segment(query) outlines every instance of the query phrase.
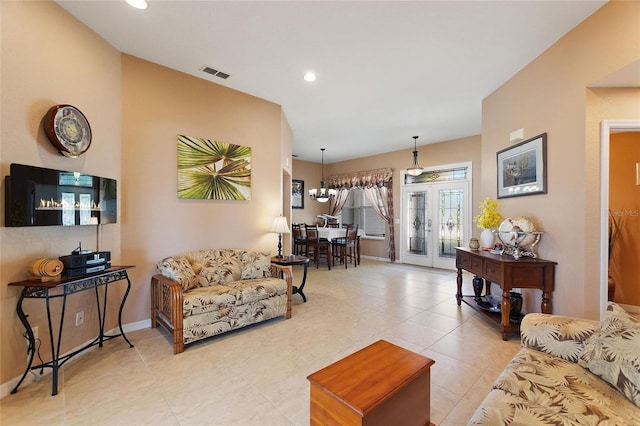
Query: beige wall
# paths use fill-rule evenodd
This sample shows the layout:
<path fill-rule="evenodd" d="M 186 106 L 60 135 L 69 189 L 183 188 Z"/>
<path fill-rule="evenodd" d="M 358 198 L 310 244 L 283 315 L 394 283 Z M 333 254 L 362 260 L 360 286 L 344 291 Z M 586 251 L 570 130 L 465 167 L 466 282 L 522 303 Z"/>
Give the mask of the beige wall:
<path fill-rule="evenodd" d="M 212 247 L 248 247 L 276 252 L 277 235 L 269 233 L 273 218 L 281 213 L 289 215 L 289 204 L 281 196 L 290 193 L 291 131 L 281 106 L 120 53 L 52 2 L 1 2 L 2 26 L 2 173 L 6 175 L 11 162 L 90 173 L 118 179 L 120 214 L 118 224 L 100 226 L 100 249 L 112 251 L 113 263 L 137 265 L 129 273 L 133 286 L 125 307 L 123 321 L 126 325 L 148 320 L 150 315 L 149 281 L 157 263 L 164 257 L 190 250 Z M 56 257 L 69 252 L 82 240 L 84 248 L 98 248 L 96 227 L 2 228 L 1 288 L 2 294 L 1 371 L 0 380 L 4 385 L 21 374 L 26 356 L 26 345 L 15 312 L 19 289 L 6 287 L 6 283 L 25 279 L 29 262 L 41 257 Z M 252 150 L 252 195 L 250 201 L 242 202 L 177 199 L 177 134 L 202 137 L 250 146 Z M 43 135 L 40 121 L 49 107 L 58 103 L 71 103 L 87 114 L 93 130 L 93 142 L 89 151 L 78 159 L 69 159 L 58 154 Z M 95 303 L 89 292 L 68 299 L 63 352 L 95 337 Z M 41 302 L 29 301 L 24 305 L 32 325 L 38 325 L 42 337 L 46 331 Z M 85 326 L 75 327 L 73 319 L 80 308 L 86 312 Z M 124 290 L 124 282 L 110 290 L 110 300 L 117 300 Z M 107 329 L 113 327 L 117 304 L 111 303 Z M 44 343 L 41 352 L 46 359 L 49 347 Z M 60 61 L 60 46 L 69 54 Z"/>
<path fill-rule="evenodd" d="M 292 209 L 292 223 L 301 223 L 312 224 L 316 222 L 317 215 L 329 213 L 329 203 L 319 203 L 310 199 L 308 193 L 309 189 L 315 188 L 319 188 L 322 176 L 321 163 L 310 162 L 299 160 L 293 160 L 293 179 L 304 181 L 304 209 Z M 325 172 L 327 169 L 327 165 L 325 165 Z"/>
<path fill-rule="evenodd" d="M 429 167 L 471 161 L 473 166 L 473 176 L 474 182 L 479 182 L 481 174 L 480 159 L 480 135 L 463 138 L 439 143 L 418 146 L 419 160 L 420 167 Z M 357 159 L 334 163 L 326 165 L 326 176 L 330 175 L 369 170 L 380 168 L 393 168 L 393 176 L 394 210 L 396 219 L 400 219 L 400 171 L 405 170 L 413 163 L 412 147 L 405 150 L 396 151 Z M 386 241 L 363 239 L 361 243 L 362 255 L 383 259 L 389 259 Z M 400 225 L 394 225 L 396 253 L 396 259 L 399 259 L 400 251 Z M 477 214 L 477 202 L 479 185 L 475 184 L 473 190 L 473 215 Z M 473 231 L 476 236 L 480 232 L 474 227 Z M 411 146 L 411 140 L 409 136 L 407 145 Z"/>
<path fill-rule="evenodd" d="M 483 101 L 482 138 L 482 196 L 496 197 L 496 152 L 509 146 L 509 132 L 524 127 L 526 139 L 544 132 L 548 133 L 547 158 L 548 194 L 502 199 L 502 209 L 505 216 L 525 215 L 533 218 L 544 232 L 538 251 L 540 257 L 558 262 L 553 305 L 553 313 L 598 319 L 600 314 L 599 249 L 599 119 L 589 113 L 586 99 L 587 87 L 594 82 L 640 59 L 640 2 L 610 2 L 570 32 Z M 539 309 L 539 292 L 526 292 L 526 310 Z M 630 104 L 625 115 L 611 118 L 640 117 L 640 102 L 626 101 Z"/>
<path fill-rule="evenodd" d="M 262 250 L 277 251 L 277 235 L 269 233 L 274 218 L 280 214 L 282 206 L 279 188 L 283 188 L 282 154 L 278 148 L 283 144 L 281 106 L 124 54 L 122 74 L 123 157 L 122 256 L 125 261 L 137 265 L 130 275 L 138 285 L 130 296 L 124 320 L 130 322 L 149 318 L 149 281 L 155 270 L 156 263 L 165 257 L 196 249 L 225 247 L 236 248 L 250 247 Z M 207 138 L 252 147 L 252 178 L 251 201 L 194 200 L 177 198 L 177 139 L 178 134 Z"/>
<path fill-rule="evenodd" d="M 120 205 L 124 187 L 121 174 L 121 141 L 120 53 L 52 2 L 4 2 L 0 3 L 1 27 L 1 122 L 0 139 L 1 177 L 7 176 L 11 162 L 42 167 L 80 172 L 117 179 Z M 26 342 L 22 335 L 24 330 L 16 315 L 16 305 L 21 288 L 8 287 L 7 283 L 26 279 L 28 264 L 41 257 L 57 257 L 71 252 L 81 240 L 83 248 L 108 250 L 112 252 L 114 264 L 121 263 L 121 223 L 100 226 L 100 247 L 95 226 L 11 228 L 4 228 L 4 208 L 2 208 L 2 219 L 0 251 L 0 382 L 4 383 L 18 376 L 24 368 L 26 357 Z M 41 119 L 51 106 L 64 103 L 73 104 L 86 115 L 92 128 L 93 138 L 90 150 L 74 160 L 60 155 L 50 143 L 42 130 Z M 68 302 L 63 352 L 94 337 L 96 331 L 94 295 L 87 292 L 70 298 Z M 46 336 L 47 325 L 43 301 L 28 300 L 23 304 L 32 325 L 39 327 L 40 336 Z M 74 326 L 75 311 L 85 310 L 85 324 L 79 327 Z M 116 299 L 122 294 L 124 283 L 113 286 L 110 296 Z M 41 353 L 45 358 L 49 352 L 48 339 L 43 339 Z M 53 305 L 54 313 L 60 312 L 60 305 L 57 300 Z M 2 206 L 6 188 L 2 179 Z M 110 318 L 117 312 L 111 309 Z"/>
<path fill-rule="evenodd" d="M 149 318 L 149 280 L 154 273 L 156 263 L 167 256 L 204 248 L 231 247 L 276 251 L 277 235 L 269 233 L 273 219 L 281 213 L 282 157 L 279 148 L 282 144 L 281 106 L 124 54 L 122 61 L 122 161 L 123 173 L 122 220 L 122 258 L 137 266 L 130 275 L 137 284 L 129 298 L 125 315 L 125 323 Z M 178 134 L 207 138 L 251 147 L 251 201 L 222 201 L 177 199 L 176 138 Z"/>

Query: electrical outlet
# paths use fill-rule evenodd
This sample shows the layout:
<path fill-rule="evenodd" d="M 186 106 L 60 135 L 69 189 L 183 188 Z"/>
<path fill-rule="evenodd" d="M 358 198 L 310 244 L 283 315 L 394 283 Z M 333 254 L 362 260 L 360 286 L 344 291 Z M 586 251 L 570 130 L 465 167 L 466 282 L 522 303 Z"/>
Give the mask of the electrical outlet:
<path fill-rule="evenodd" d="M 76 313 L 76 318 L 75 325 L 78 326 L 82 325 L 84 322 L 84 311 L 80 311 Z"/>

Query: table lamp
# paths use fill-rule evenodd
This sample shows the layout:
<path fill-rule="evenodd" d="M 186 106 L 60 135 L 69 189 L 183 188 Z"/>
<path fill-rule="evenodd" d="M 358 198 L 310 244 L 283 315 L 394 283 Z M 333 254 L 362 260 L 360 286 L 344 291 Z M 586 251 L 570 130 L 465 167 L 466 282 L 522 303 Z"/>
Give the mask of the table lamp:
<path fill-rule="evenodd" d="M 287 222 L 286 217 L 281 216 L 275 218 L 272 227 L 271 232 L 279 234 L 278 251 L 278 258 L 282 258 L 282 234 L 289 234 L 290 232 Z"/>

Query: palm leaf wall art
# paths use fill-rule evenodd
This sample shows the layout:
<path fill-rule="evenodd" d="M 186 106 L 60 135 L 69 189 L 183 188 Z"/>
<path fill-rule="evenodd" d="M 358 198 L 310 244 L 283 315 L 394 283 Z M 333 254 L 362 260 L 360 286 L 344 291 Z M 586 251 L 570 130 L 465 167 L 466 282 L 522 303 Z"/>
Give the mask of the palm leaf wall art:
<path fill-rule="evenodd" d="M 251 148 L 202 138 L 179 135 L 177 148 L 178 168 L 178 197 L 196 199 L 235 200 L 250 200 L 251 190 Z"/>

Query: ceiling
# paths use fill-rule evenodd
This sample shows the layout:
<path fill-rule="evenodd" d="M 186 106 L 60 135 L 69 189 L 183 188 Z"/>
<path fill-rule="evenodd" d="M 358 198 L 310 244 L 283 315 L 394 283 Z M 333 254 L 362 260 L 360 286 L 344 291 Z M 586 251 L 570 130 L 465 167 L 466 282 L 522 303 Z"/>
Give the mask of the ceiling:
<path fill-rule="evenodd" d="M 127 5 L 124 0 L 94 1 L 58 1 L 61 6 L 121 51 L 282 105 L 293 131 L 293 153 L 303 160 L 320 162 L 320 148 L 326 148 L 325 159 L 327 163 L 414 147 L 412 136 L 419 135 L 418 146 L 478 134 L 481 130 L 481 101 L 565 34 L 604 4 L 605 0 L 551 1 L 336 1 L 186 1 L 148 0 L 148 10 L 137 10 Z M 204 73 L 204 65 L 231 75 L 226 80 Z M 318 74 L 315 83 L 306 82 L 302 77 L 309 70 Z"/>

